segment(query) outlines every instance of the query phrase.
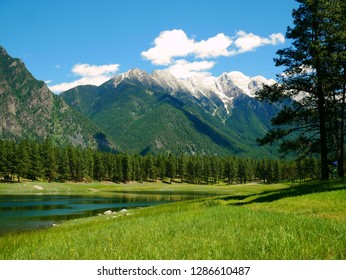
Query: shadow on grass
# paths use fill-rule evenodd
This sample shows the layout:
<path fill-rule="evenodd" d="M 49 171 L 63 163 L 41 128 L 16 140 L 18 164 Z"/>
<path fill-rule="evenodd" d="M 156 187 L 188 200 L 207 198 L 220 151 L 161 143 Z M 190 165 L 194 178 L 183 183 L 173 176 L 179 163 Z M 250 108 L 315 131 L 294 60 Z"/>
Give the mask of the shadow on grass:
<path fill-rule="evenodd" d="M 339 181 L 323 182 L 319 182 L 307 183 L 298 185 L 294 185 L 289 188 L 271 191 L 266 191 L 258 193 L 248 195 L 238 196 L 227 196 L 222 199 L 226 201 L 233 200 L 238 200 L 228 205 L 237 206 L 245 205 L 254 203 L 271 202 L 276 201 L 284 198 L 291 197 L 296 197 L 300 196 L 314 193 L 327 192 L 337 190 L 346 190 L 346 180 L 337 180 Z M 249 198 L 254 196 L 254 199 L 247 201 L 241 201 Z"/>

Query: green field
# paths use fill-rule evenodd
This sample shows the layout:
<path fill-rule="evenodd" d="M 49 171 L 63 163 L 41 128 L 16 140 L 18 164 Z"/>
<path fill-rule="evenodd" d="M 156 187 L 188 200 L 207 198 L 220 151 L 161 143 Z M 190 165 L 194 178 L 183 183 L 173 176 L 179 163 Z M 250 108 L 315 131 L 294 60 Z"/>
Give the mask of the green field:
<path fill-rule="evenodd" d="M 253 184 L 233 186 L 220 185 L 216 186 L 202 186 L 178 184 L 166 184 L 156 183 L 117 185 L 109 183 L 87 184 L 67 184 L 41 183 L 44 192 L 59 193 L 89 193 L 117 188 L 136 190 L 163 190 L 168 189 L 183 191 L 202 190 L 206 192 L 218 193 L 220 196 L 192 201 L 187 201 L 133 210 L 123 214 L 95 217 L 69 221 L 57 227 L 22 233 L 4 235 L 0 237 L 0 259 L 160 259 L 341 259 L 346 259 L 346 184 L 344 180 L 324 183 L 314 183 L 299 185 L 267 185 Z M 31 194 L 41 191 L 33 188 L 34 183 L 0 184 L 0 193 L 24 193 Z"/>

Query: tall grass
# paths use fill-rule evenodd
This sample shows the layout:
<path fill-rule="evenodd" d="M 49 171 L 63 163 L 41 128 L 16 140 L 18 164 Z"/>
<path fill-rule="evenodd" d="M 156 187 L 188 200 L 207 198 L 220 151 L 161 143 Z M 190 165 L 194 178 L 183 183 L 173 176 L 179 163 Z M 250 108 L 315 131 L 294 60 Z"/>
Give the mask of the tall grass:
<path fill-rule="evenodd" d="M 307 186 L 279 190 L 274 187 L 271 191 L 267 189 L 259 193 L 253 185 L 254 196 L 247 191 L 243 195 L 240 191 L 235 195 L 169 204 L 131 211 L 126 214 L 118 214 L 71 221 L 50 229 L 0 236 L 0 259 L 346 259 L 346 187 L 344 181 L 326 186 L 310 185 L 316 191 L 303 191 Z"/>

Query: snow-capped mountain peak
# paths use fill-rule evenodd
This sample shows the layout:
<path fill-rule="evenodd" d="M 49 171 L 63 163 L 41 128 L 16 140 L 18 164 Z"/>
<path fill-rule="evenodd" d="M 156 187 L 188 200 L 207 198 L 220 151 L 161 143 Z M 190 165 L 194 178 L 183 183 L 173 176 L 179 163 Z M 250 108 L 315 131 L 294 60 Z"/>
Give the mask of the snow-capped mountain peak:
<path fill-rule="evenodd" d="M 113 79 L 114 81 L 113 83 L 114 87 L 117 87 L 123 80 L 128 79 L 132 80 L 136 80 L 144 84 L 146 84 L 151 81 L 150 80 L 151 78 L 149 74 L 143 70 L 142 70 L 138 68 L 133 68 L 126 72 L 115 76 Z"/>
<path fill-rule="evenodd" d="M 250 93 L 249 90 L 248 86 L 251 81 L 250 77 L 249 77 L 238 71 L 234 71 L 227 73 L 223 73 L 220 77 L 223 82 L 225 81 L 229 84 L 232 84 L 239 89 L 244 93 L 248 95 Z"/>
<path fill-rule="evenodd" d="M 229 107 L 233 107 L 233 100 L 238 96 L 244 94 L 254 98 L 256 91 L 262 88 L 263 84 L 271 84 L 275 83 L 275 80 L 267 79 L 262 76 L 256 76 L 251 78 L 238 71 L 233 71 L 228 73 L 224 73 L 218 77 L 210 76 L 197 76 L 185 79 L 179 79 L 167 70 L 155 70 L 150 74 L 138 68 L 134 68 L 122 74 L 115 76 L 113 82 L 114 87 L 117 87 L 123 80 L 127 79 L 139 82 L 144 86 L 160 88 L 166 91 L 172 95 L 179 93 L 189 94 L 198 99 L 209 100 L 216 108 L 220 106 L 215 104 L 222 103 L 228 115 L 229 111 Z"/>

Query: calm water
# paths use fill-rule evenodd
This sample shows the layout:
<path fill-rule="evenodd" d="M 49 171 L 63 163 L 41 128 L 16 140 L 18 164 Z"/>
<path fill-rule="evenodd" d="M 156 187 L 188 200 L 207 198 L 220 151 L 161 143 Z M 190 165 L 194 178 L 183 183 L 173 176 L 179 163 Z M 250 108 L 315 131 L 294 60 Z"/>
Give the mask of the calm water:
<path fill-rule="evenodd" d="M 93 216 L 100 214 L 107 210 L 118 211 L 122 209 L 128 209 L 155 205 L 183 200 L 187 200 L 205 197 L 207 194 L 195 193 L 184 193 L 180 194 L 167 192 L 112 192 L 114 193 L 93 196 L 89 195 L 0 195 L 0 234 L 11 232 L 28 230 L 45 227 L 50 227 L 54 224 L 58 224 L 64 221 L 71 219 Z"/>

